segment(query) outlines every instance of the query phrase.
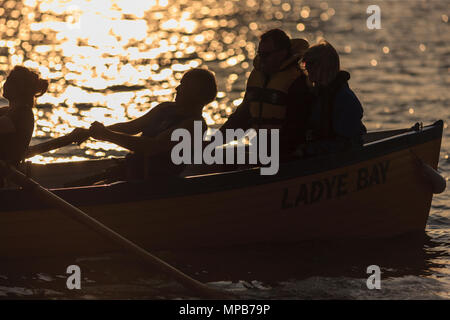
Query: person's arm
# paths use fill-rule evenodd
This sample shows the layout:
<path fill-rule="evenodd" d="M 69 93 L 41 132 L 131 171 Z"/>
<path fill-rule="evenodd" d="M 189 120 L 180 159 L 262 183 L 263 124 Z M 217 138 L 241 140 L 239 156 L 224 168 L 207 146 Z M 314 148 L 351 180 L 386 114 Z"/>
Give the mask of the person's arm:
<path fill-rule="evenodd" d="M 181 128 L 187 129 L 189 132 L 193 132 L 193 120 L 186 120 L 176 127 L 169 128 L 162 132 L 157 136 L 153 138 L 142 136 L 136 136 L 110 130 L 102 124 L 98 122 L 94 122 L 89 130 L 91 136 L 96 139 L 112 142 L 131 151 L 140 153 L 144 153 L 148 156 L 152 156 L 158 154 L 169 151 L 178 142 L 174 141 L 171 141 L 171 136 L 174 129 Z"/>
<path fill-rule="evenodd" d="M 126 122 L 117 123 L 106 127 L 109 130 L 113 132 L 126 134 L 129 135 L 134 135 L 141 132 L 149 123 L 159 111 L 166 103 L 161 103 L 161 104 L 153 108 L 142 116 L 136 119 Z M 75 128 L 69 135 L 73 142 L 77 142 L 79 144 L 88 139 L 90 135 L 89 129 L 81 128 Z"/>
<path fill-rule="evenodd" d="M 361 104 L 355 94 L 348 88 L 346 88 L 337 94 L 334 104 L 333 113 L 333 128 L 336 135 L 334 138 L 317 141 L 307 145 L 306 150 L 306 154 L 311 155 L 316 155 L 328 153 L 333 153 L 345 150 L 354 146 L 360 145 L 361 140 L 361 136 L 364 132 L 365 128 L 361 121 L 363 114 L 363 110 Z"/>
<path fill-rule="evenodd" d="M 166 103 L 162 103 L 152 109 L 142 116 L 131 121 L 114 124 L 107 127 L 109 130 L 117 132 L 122 133 L 133 135 L 142 132 L 152 119 Z"/>
<path fill-rule="evenodd" d="M 151 138 L 143 136 L 139 136 L 131 135 L 126 133 L 114 131 L 105 126 L 99 122 L 95 121 L 91 126 L 89 130 L 90 136 L 94 138 L 94 139 L 106 141 L 114 143 L 131 151 L 142 153 L 154 152 L 155 154 L 161 152 L 166 146 L 162 146 L 157 144 L 155 138 Z"/>

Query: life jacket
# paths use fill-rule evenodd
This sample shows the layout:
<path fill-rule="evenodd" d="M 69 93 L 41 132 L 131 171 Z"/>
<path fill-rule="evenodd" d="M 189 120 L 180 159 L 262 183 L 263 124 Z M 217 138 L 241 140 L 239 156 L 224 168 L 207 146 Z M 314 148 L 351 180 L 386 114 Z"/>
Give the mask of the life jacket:
<path fill-rule="evenodd" d="M 318 105 L 314 106 L 320 110 L 309 110 L 309 115 L 306 127 L 306 133 L 305 135 L 306 143 L 310 143 L 321 140 L 335 138 L 336 134 L 333 128 L 333 115 L 335 100 L 338 93 L 350 78 L 350 74 L 345 71 L 340 71 L 334 81 L 326 87 L 319 88 L 317 93 L 318 99 Z M 314 120 L 311 116 L 314 111 L 316 116 Z M 311 108 L 314 107 L 312 104 Z"/>
<path fill-rule="evenodd" d="M 249 104 L 249 109 L 251 120 L 251 126 L 255 129 L 280 129 L 285 121 L 287 112 L 288 94 L 289 89 L 296 79 L 303 75 L 298 63 L 301 58 L 308 47 L 308 43 L 304 40 L 300 39 L 293 39 L 291 42 L 291 55 L 282 65 L 279 72 L 271 75 L 267 75 L 260 71 L 259 64 L 259 56 L 254 59 L 254 68 L 249 77 L 247 84 L 245 99 Z"/>
<path fill-rule="evenodd" d="M 0 135 L 0 159 L 8 162 L 13 165 L 18 165 L 20 161 L 24 158 L 33 134 L 34 128 L 34 115 L 32 109 L 22 108 L 24 109 L 11 109 L 4 115 L 10 118 L 15 128 L 15 132 Z"/>

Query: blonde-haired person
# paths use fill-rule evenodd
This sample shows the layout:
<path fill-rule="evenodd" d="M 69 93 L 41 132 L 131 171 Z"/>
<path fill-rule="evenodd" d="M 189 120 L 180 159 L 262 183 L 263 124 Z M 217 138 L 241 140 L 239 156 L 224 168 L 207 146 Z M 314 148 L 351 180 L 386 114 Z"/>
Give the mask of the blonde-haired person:
<path fill-rule="evenodd" d="M 301 62 L 301 67 L 307 77 L 307 83 L 315 98 L 310 107 L 309 114 L 306 126 L 305 143 L 297 148 L 297 155 L 304 156 L 341 151 L 362 145 L 362 135 L 366 133 L 366 129 L 362 122 L 363 112 L 362 105 L 347 83 L 350 78 L 350 73 L 340 70 L 340 61 L 338 53 L 329 42 L 323 40 L 307 49 Z"/>
<path fill-rule="evenodd" d="M 34 119 L 33 108 L 35 105 L 35 98 L 44 94 L 48 88 L 48 80 L 41 79 L 38 73 L 22 66 L 15 66 L 8 76 L 3 86 L 3 97 L 9 101 L 9 106 L 0 109 L 0 159 L 16 165 L 23 159 L 28 148 L 34 129 Z"/>

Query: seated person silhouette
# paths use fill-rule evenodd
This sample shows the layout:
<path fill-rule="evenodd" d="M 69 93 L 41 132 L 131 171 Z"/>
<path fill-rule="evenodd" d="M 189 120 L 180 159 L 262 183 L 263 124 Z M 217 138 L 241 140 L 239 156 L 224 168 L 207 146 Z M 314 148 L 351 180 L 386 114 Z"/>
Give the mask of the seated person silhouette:
<path fill-rule="evenodd" d="M 128 122 L 120 123 L 106 127 L 98 122 L 94 122 L 89 129 L 77 128 L 73 135 L 75 140 L 83 140 L 89 135 L 95 139 L 112 142 L 131 151 L 127 157 L 124 166 L 118 166 L 107 174 L 107 181 L 146 179 L 157 179 L 177 176 L 184 170 L 184 165 L 175 165 L 171 158 L 171 149 L 178 143 L 171 140 L 172 131 L 179 128 L 188 130 L 194 136 L 194 121 L 202 121 L 202 133 L 207 130 L 207 125 L 202 116 L 202 108 L 216 98 L 217 88 L 215 77 L 211 72 L 205 69 L 197 68 L 185 73 L 176 89 L 175 102 L 163 102 L 141 117 Z M 137 136 L 140 132 L 143 135 Z"/>
<path fill-rule="evenodd" d="M 307 84 L 314 99 L 308 107 L 308 115 L 306 123 L 305 141 L 297 148 L 296 153 L 300 157 L 316 155 L 341 151 L 362 145 L 362 136 L 366 133 L 366 129 L 362 122 L 363 112 L 362 105 L 347 83 L 350 78 L 350 73 L 340 70 L 340 62 L 338 54 L 332 45 L 323 40 L 307 49 L 300 66 L 307 77 Z"/>
<path fill-rule="evenodd" d="M 295 148 L 302 139 L 306 117 L 306 105 L 310 103 L 311 95 L 306 84 L 306 77 L 300 68 L 299 62 L 310 45 L 303 39 L 290 39 L 285 32 L 279 29 L 272 29 L 262 35 L 259 43 L 257 55 L 254 60 L 254 67 L 247 82 L 245 95 L 243 101 L 219 130 L 223 135 L 226 129 L 232 129 L 241 128 L 245 130 L 251 128 L 256 130 L 263 129 L 280 129 L 280 161 L 289 160 L 294 152 Z"/>

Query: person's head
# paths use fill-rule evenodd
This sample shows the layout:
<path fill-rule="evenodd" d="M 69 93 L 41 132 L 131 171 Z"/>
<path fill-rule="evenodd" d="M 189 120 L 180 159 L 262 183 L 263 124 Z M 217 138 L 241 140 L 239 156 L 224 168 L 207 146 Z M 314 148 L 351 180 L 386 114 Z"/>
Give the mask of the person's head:
<path fill-rule="evenodd" d="M 43 95 L 47 91 L 48 87 L 48 80 L 41 79 L 37 72 L 31 70 L 25 67 L 21 66 L 15 66 L 13 70 L 9 74 L 4 84 L 3 89 L 3 96 L 10 101 L 19 101 L 26 102 L 33 101 L 34 103 L 34 98 Z"/>
<path fill-rule="evenodd" d="M 315 85 L 326 86 L 332 82 L 336 77 L 340 70 L 340 61 L 338 53 L 332 45 L 323 39 L 322 41 L 310 47 L 306 52 L 301 63 L 301 66 L 310 81 Z"/>
<path fill-rule="evenodd" d="M 176 87 L 176 94 L 175 101 L 180 104 L 188 107 L 192 106 L 193 107 L 204 106 L 213 101 L 217 94 L 217 86 L 215 77 L 213 73 L 205 69 L 197 68 L 190 70 L 184 74 L 180 82 L 179 86 Z"/>
<path fill-rule="evenodd" d="M 273 29 L 268 31 L 262 35 L 259 44 L 258 53 L 258 57 L 261 68 L 261 72 L 262 71 L 267 74 L 272 74 L 278 72 L 283 62 L 289 57 L 291 48 L 291 43 L 290 39 L 285 32 L 279 29 Z"/>

